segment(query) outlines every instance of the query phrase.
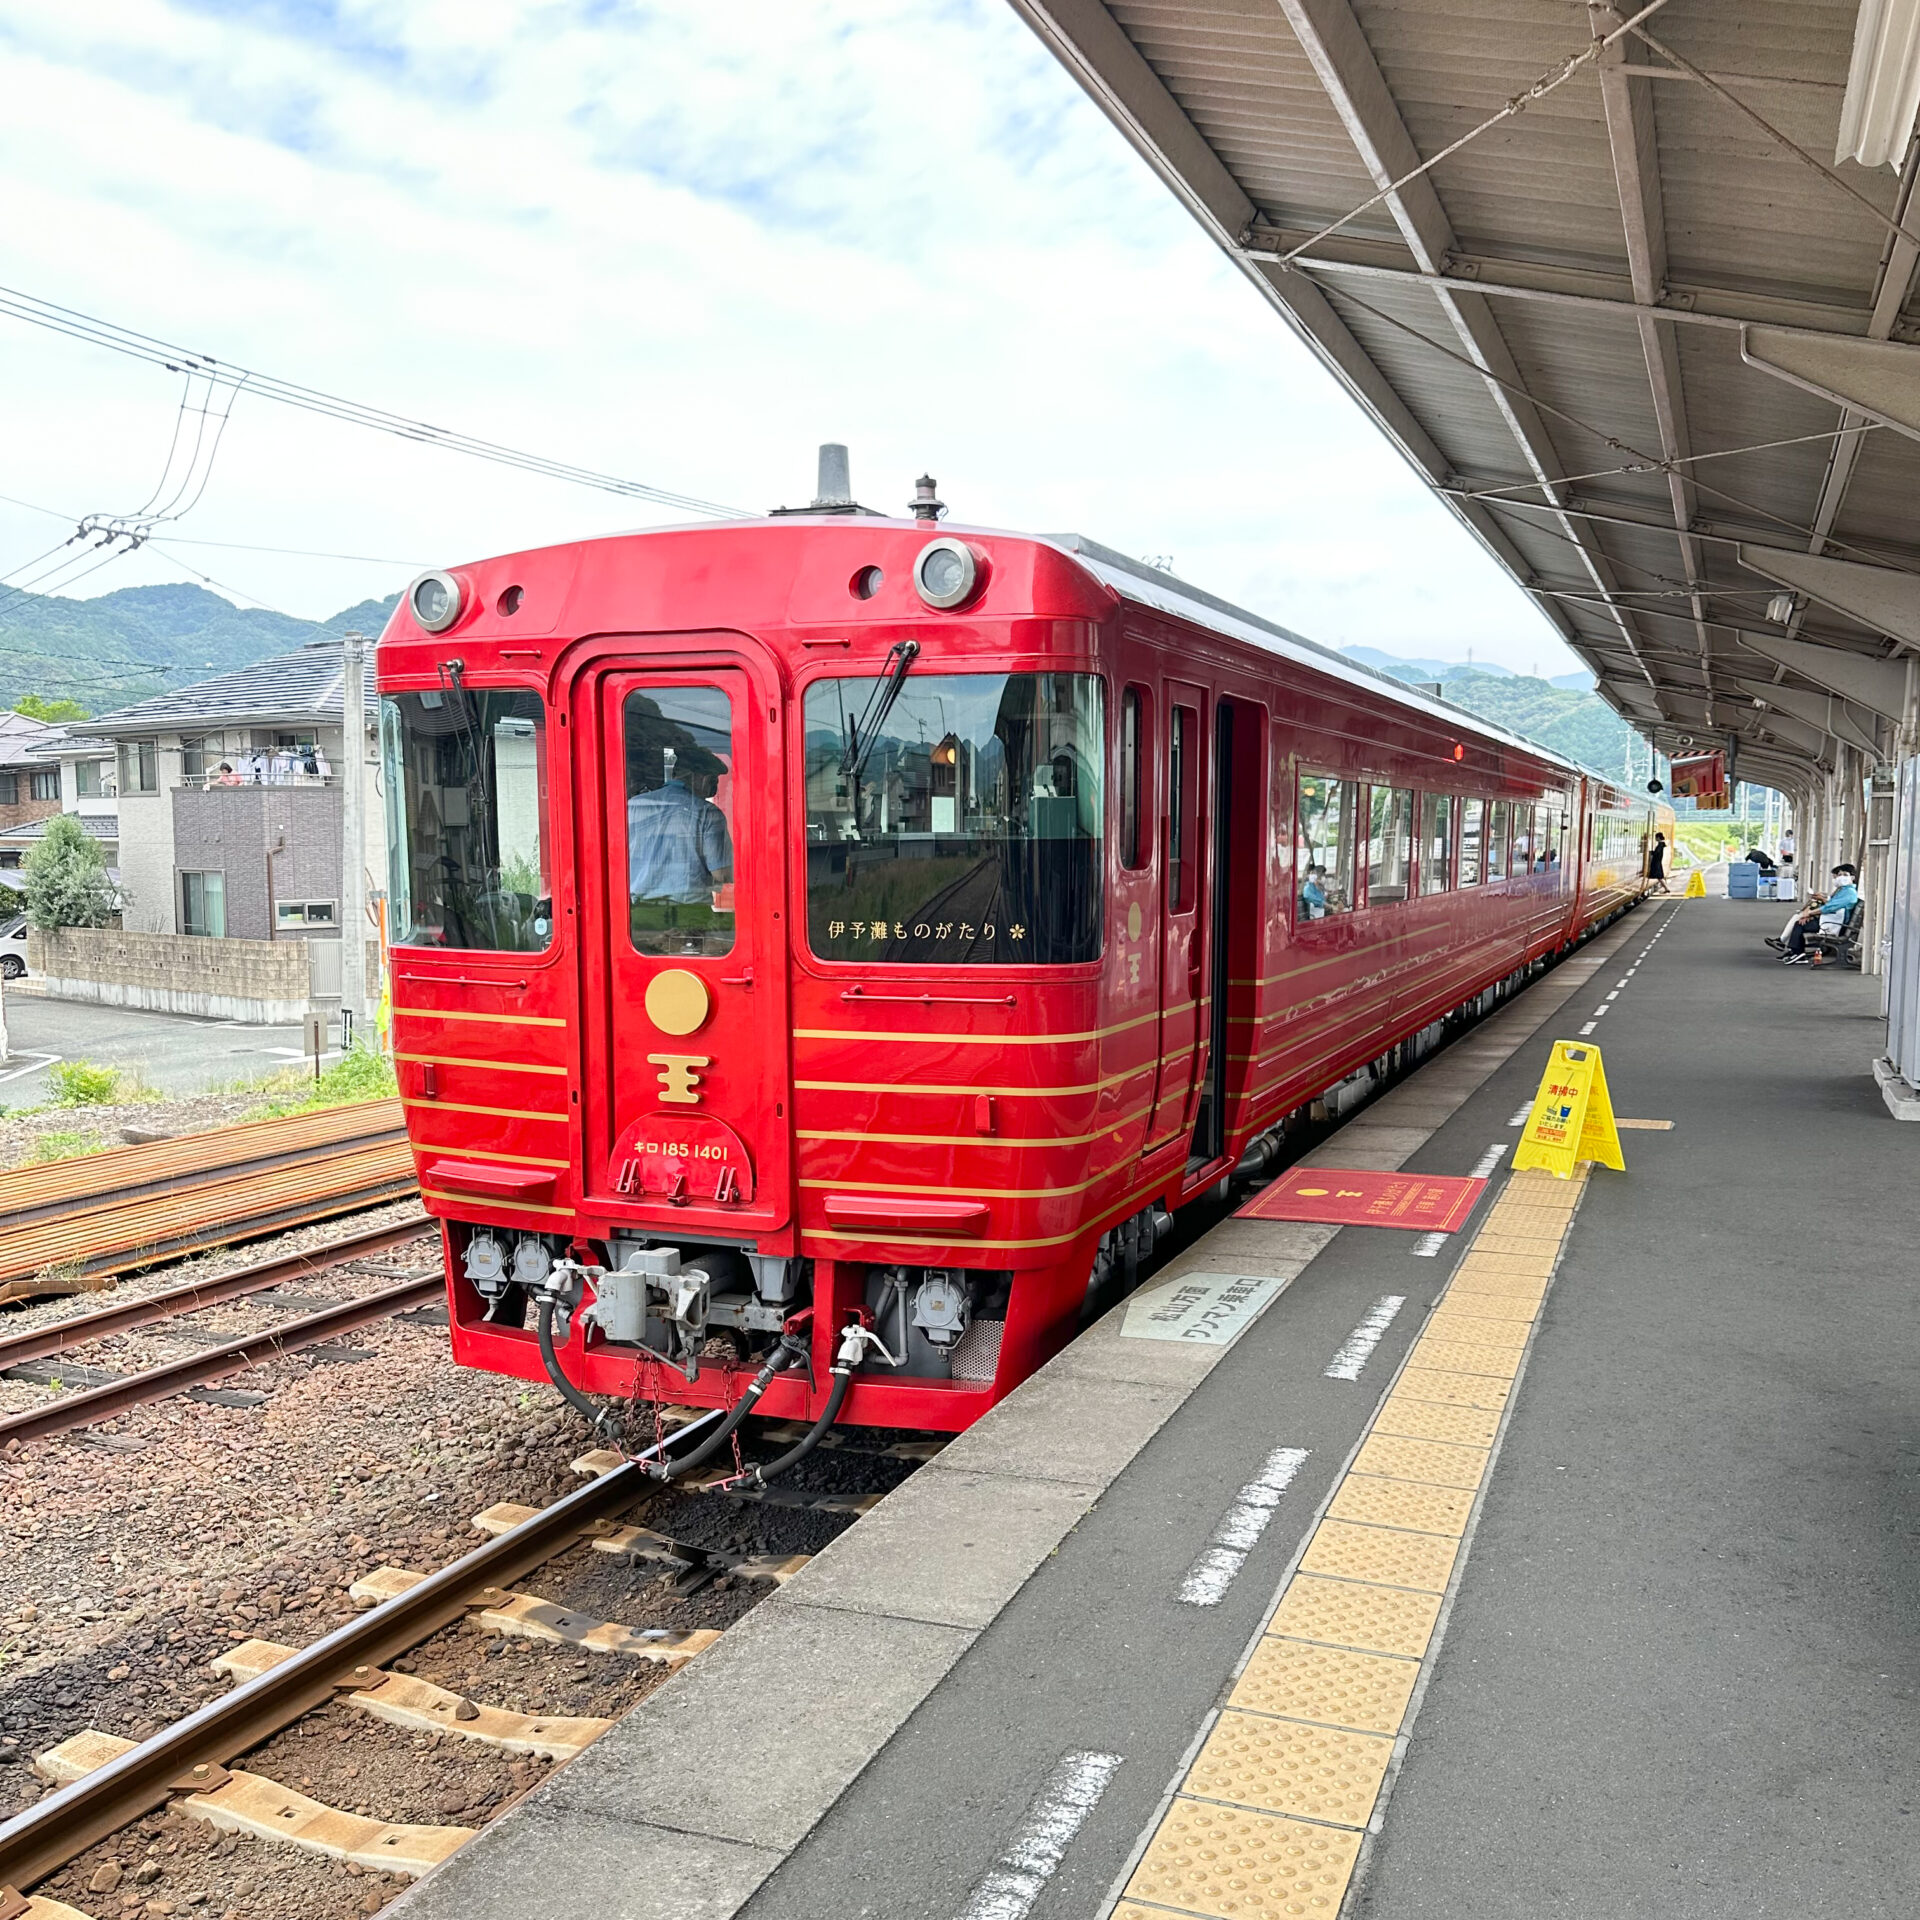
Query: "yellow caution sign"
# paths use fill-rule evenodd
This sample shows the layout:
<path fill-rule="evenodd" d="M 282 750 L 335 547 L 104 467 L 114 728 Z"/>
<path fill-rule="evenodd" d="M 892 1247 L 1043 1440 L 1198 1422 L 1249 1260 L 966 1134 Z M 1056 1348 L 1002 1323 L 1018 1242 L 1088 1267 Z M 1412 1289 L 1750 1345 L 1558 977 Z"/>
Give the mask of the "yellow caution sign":
<path fill-rule="evenodd" d="M 1512 1165 L 1515 1172 L 1536 1166 L 1560 1178 L 1570 1178 L 1577 1162 L 1586 1161 L 1624 1171 L 1624 1161 L 1599 1049 L 1593 1046 L 1557 1041 Z"/>
<path fill-rule="evenodd" d="M 1684 892 L 1683 898 L 1707 898 L 1704 874 L 1700 868 L 1694 868 Z"/>

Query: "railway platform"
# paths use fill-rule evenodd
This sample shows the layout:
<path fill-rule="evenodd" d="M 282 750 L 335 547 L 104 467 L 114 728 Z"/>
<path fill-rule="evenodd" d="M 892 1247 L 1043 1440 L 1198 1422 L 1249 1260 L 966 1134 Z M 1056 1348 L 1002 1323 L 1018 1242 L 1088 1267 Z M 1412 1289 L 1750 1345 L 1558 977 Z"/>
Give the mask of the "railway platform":
<path fill-rule="evenodd" d="M 1913 1571 L 1920 1512 L 1913 1387 L 1920 1355 L 1910 1203 L 1920 1131 L 1890 1119 L 1869 1069 L 1883 1037 L 1876 980 L 1779 965 L 1761 944 L 1774 909 L 1712 898 L 1642 906 L 1365 1110 L 1311 1157 L 1326 1166 L 1492 1175 L 1472 1219 L 1442 1245 L 1389 1229 L 1227 1221 L 1149 1282 L 1254 1281 L 1232 1344 L 1141 1338 L 1143 1295 L 1119 1307 L 595 1745 L 401 1899 L 405 1920 L 535 1920 L 609 1910 L 632 1920 L 1106 1920 L 1271 1920 L 1543 1920 L 1544 1916 L 1906 1915 L 1920 1909 L 1910 1736 L 1920 1617 Z M 1603 1051 L 1627 1167 L 1565 1182 L 1507 1169 L 1552 1042 L 1583 1037 Z"/>

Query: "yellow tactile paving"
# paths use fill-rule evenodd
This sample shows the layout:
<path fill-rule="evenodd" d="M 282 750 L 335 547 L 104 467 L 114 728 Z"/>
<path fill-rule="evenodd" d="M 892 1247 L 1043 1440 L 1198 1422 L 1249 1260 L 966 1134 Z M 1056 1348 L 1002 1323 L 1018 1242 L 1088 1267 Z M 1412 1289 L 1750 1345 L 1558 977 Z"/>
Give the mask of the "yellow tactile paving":
<path fill-rule="evenodd" d="M 1470 1491 L 1478 1488 L 1489 1455 L 1484 1448 L 1384 1434 L 1376 1430 L 1361 1446 L 1351 1466 L 1354 1473 L 1386 1476 Z"/>
<path fill-rule="evenodd" d="M 1337 1918 L 1432 1636 L 1509 1395 L 1586 1181 L 1585 1167 L 1568 1183 L 1534 1171 L 1512 1177 L 1490 1210 L 1345 1473 L 1276 1604 L 1263 1635 L 1153 1837 L 1111 1920 Z"/>
<path fill-rule="evenodd" d="M 1175 1799 L 1125 1890 L 1131 1896 L 1212 1920 L 1295 1920 L 1302 1916 L 1333 1920 L 1341 1904 L 1360 1844 L 1360 1833 L 1242 1809 Z"/>
<path fill-rule="evenodd" d="M 1229 1698 L 1229 1706 L 1246 1712 L 1271 1714 L 1385 1735 L 1397 1733 L 1420 1668 L 1418 1662 L 1268 1636 L 1260 1641 Z"/>
<path fill-rule="evenodd" d="M 1499 1413 L 1504 1409 L 1510 1393 L 1510 1379 L 1462 1372 L 1428 1365 L 1411 1364 L 1403 1371 L 1395 1388 L 1396 1395 Z"/>
<path fill-rule="evenodd" d="M 1328 1516 L 1365 1524 L 1459 1536 L 1464 1531 L 1475 1495 L 1471 1491 L 1349 1473 L 1328 1507 Z"/>
<path fill-rule="evenodd" d="M 1510 1380 L 1517 1370 L 1522 1348 L 1423 1337 L 1417 1344 L 1411 1357 L 1415 1365 L 1449 1371 L 1486 1374 Z"/>
<path fill-rule="evenodd" d="M 1532 1316 L 1537 1315 L 1544 1301 L 1547 1285 L 1545 1275 L 1532 1281 L 1521 1283 L 1503 1280 L 1470 1279 L 1450 1287 L 1435 1311 L 1504 1313 L 1517 1310 Z"/>
<path fill-rule="evenodd" d="M 1303 1571 L 1327 1576 L 1443 1593 L 1460 1544 L 1453 1536 L 1357 1524 L 1328 1518 L 1320 1523 L 1299 1564 Z"/>
<path fill-rule="evenodd" d="M 1510 1279 L 1520 1281 L 1534 1281 L 1543 1277 L 1545 1263 L 1536 1252 L 1497 1254 L 1472 1251 L 1461 1262 L 1456 1278 Z"/>
<path fill-rule="evenodd" d="M 1268 1627 L 1273 1634 L 1359 1650 L 1417 1658 L 1424 1653 L 1441 1603 L 1441 1595 L 1297 1574 L 1289 1584 Z"/>
<path fill-rule="evenodd" d="M 1183 1791 L 1195 1796 L 1306 1818 L 1362 1828 L 1369 1819 L 1394 1746 L 1393 1739 L 1228 1710 L 1222 1713 L 1189 1772 Z"/>
<path fill-rule="evenodd" d="M 1490 1446 L 1497 1432 L 1500 1416 L 1498 1410 L 1449 1404 L 1423 1398 L 1406 1390 L 1403 1383 L 1389 1396 L 1377 1415 L 1373 1431 L 1475 1446 Z"/>
<path fill-rule="evenodd" d="M 1430 1338 L 1498 1346 L 1522 1347 L 1530 1336 L 1532 1320 L 1505 1318 L 1474 1312 L 1472 1298 L 1468 1296 L 1438 1309 L 1429 1321 L 1426 1332 Z"/>

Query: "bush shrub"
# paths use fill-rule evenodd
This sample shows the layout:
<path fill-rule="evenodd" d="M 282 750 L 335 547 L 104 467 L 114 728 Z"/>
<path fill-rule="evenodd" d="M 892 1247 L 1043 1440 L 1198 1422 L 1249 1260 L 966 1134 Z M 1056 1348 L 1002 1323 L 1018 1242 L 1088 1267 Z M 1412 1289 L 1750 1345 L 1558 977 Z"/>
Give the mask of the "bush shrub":
<path fill-rule="evenodd" d="M 119 1069 L 82 1060 L 60 1061 L 48 1069 L 48 1076 L 53 1092 L 52 1105 L 67 1108 L 112 1104 L 118 1094 L 122 1077 Z"/>

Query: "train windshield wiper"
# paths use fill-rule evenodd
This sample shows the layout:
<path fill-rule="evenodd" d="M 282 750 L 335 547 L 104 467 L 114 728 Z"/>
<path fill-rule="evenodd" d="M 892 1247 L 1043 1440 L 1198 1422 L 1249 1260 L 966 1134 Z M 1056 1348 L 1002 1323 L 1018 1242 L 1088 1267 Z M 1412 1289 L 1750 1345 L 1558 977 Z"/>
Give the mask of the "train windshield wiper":
<path fill-rule="evenodd" d="M 918 641 L 908 640 L 893 644 L 859 721 L 846 722 L 846 744 L 840 770 L 858 783 L 863 774 L 881 728 L 890 714 L 906 677 L 920 650 Z"/>

